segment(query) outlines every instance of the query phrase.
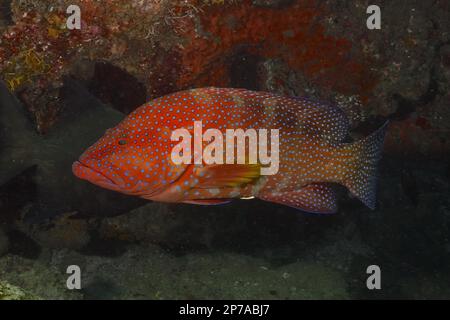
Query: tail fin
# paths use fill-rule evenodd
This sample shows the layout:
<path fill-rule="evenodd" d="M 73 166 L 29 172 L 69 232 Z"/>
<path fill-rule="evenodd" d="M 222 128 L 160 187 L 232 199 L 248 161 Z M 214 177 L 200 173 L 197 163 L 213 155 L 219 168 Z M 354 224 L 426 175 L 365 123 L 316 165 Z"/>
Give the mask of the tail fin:
<path fill-rule="evenodd" d="M 375 209 L 376 197 L 376 185 L 378 169 L 378 163 L 381 157 L 385 133 L 389 122 L 387 121 L 385 124 L 370 135 L 363 139 L 348 145 L 345 148 L 350 150 L 355 155 L 354 159 L 350 165 L 350 169 L 344 179 L 343 184 L 349 189 L 352 194 L 358 198 L 367 206 L 371 209 Z"/>

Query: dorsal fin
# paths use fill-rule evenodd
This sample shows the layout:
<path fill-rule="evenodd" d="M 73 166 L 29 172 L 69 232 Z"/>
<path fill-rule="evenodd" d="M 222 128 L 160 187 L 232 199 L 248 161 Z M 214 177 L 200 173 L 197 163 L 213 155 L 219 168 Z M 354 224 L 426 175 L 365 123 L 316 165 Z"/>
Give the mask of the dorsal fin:
<path fill-rule="evenodd" d="M 335 105 L 322 102 L 318 102 L 302 97 L 291 98 L 298 103 L 298 111 L 297 118 L 299 121 L 300 129 L 304 132 L 319 135 L 328 142 L 333 143 L 343 142 L 348 133 L 349 127 L 349 122 L 347 117 L 341 108 Z"/>
<path fill-rule="evenodd" d="M 299 131 L 308 134 L 319 136 L 329 143 L 341 143 L 347 136 L 349 128 L 349 122 L 347 117 L 343 110 L 339 107 L 330 103 L 314 100 L 304 97 L 291 97 L 267 92 L 255 91 L 239 88 L 219 88 L 209 87 L 207 88 L 195 89 L 197 94 L 216 95 L 222 98 L 226 96 L 234 101 L 242 107 L 251 108 L 251 112 L 255 118 L 259 118 L 262 126 L 277 128 L 287 128 L 288 130 Z"/>

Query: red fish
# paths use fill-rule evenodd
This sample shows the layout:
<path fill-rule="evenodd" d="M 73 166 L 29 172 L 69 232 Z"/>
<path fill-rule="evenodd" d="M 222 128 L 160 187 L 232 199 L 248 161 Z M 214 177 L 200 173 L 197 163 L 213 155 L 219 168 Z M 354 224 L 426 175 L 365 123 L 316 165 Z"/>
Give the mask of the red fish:
<path fill-rule="evenodd" d="M 386 124 L 364 139 L 349 143 L 344 142 L 349 130 L 348 120 L 339 107 L 302 98 L 292 98 L 269 93 L 227 88 L 201 88 L 174 93 L 154 100 L 138 108 L 114 128 L 108 130 L 102 138 L 84 152 L 73 165 L 73 173 L 78 177 L 105 188 L 155 201 L 203 204 L 217 204 L 227 202 L 234 198 L 256 198 L 286 205 L 310 212 L 321 213 L 332 213 L 338 210 L 333 184 L 341 184 L 370 208 L 375 208 L 375 197 L 377 165 L 380 158 L 386 129 Z M 185 128 L 193 135 L 195 121 L 202 121 L 203 130 L 217 129 L 224 133 L 227 129 L 254 129 L 279 130 L 279 169 L 274 175 L 261 175 L 264 165 L 259 160 L 255 163 L 246 162 L 239 164 L 206 164 L 204 160 L 200 163 L 175 164 L 170 154 L 178 142 L 170 139 L 175 129 Z M 209 141 L 203 141 L 203 146 L 207 146 Z"/>

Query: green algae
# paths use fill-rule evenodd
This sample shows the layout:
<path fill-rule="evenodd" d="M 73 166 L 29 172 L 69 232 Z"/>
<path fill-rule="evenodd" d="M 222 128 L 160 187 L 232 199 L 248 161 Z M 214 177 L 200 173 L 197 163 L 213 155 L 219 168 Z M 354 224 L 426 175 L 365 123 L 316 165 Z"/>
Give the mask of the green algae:
<path fill-rule="evenodd" d="M 37 300 L 41 299 L 37 296 L 27 292 L 20 288 L 12 285 L 6 282 L 0 280 L 0 300 Z"/>

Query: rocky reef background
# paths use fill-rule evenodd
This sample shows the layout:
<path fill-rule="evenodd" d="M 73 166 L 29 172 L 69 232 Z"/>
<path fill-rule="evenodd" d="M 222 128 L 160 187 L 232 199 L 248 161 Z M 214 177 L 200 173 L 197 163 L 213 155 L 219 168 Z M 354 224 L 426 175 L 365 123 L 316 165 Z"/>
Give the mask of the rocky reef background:
<path fill-rule="evenodd" d="M 131 298 L 167 299 L 172 298 L 450 298 L 448 269 L 450 265 L 450 192 L 449 139 L 450 117 L 450 3 L 444 0 L 428 1 L 378 1 L 382 14 L 382 30 L 368 30 L 366 25 L 368 1 L 269 0 L 265 1 L 170 1 L 156 0 L 62 1 L 1 0 L 0 5 L 0 70 L 2 78 L 25 107 L 35 130 L 45 138 L 60 126 L 71 110 L 64 99 L 65 77 L 76 79 L 104 104 L 125 114 L 152 98 L 191 87 L 214 86 L 241 87 L 333 101 L 343 108 L 351 119 L 354 137 L 369 133 L 387 119 L 391 119 L 381 169 L 377 210 L 371 211 L 343 192 L 339 214 L 331 216 L 307 215 L 296 210 L 259 201 L 237 201 L 221 207 L 203 207 L 150 203 L 118 216 L 85 215 L 81 212 L 62 212 L 47 219 L 25 219 L 27 210 L 40 197 L 30 197 L 30 180 L 22 175 L 0 187 L 0 280 L 10 282 L 0 285 L 0 298 L 8 296 L 2 290 L 13 285 L 42 298 L 92 299 Z M 83 290 L 67 291 L 65 268 L 76 263 L 83 271 Z M 382 291 L 368 291 L 365 283 L 367 265 L 378 264 L 382 270 Z M 82 30 L 66 30 L 66 9 L 68 4 L 79 4 L 82 16 Z M 61 182 L 61 197 L 68 197 Z"/>

